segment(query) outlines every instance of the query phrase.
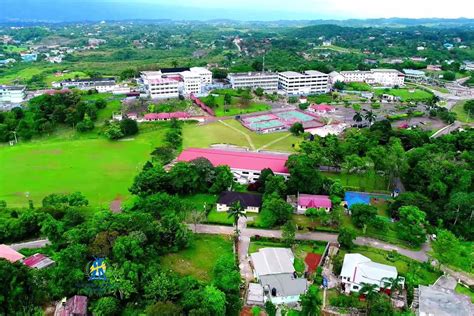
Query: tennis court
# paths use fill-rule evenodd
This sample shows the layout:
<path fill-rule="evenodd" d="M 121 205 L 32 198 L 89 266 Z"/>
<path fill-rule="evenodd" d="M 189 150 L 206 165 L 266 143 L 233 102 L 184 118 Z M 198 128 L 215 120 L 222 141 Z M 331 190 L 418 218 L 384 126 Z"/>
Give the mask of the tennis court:
<path fill-rule="evenodd" d="M 253 116 L 249 116 L 241 118 L 241 122 L 244 126 L 253 131 L 264 133 L 272 132 L 282 130 L 288 130 L 294 123 L 298 122 L 305 123 L 313 121 L 317 121 L 317 117 L 307 114 L 301 111 L 295 110 L 285 110 L 287 111 L 275 112 L 271 114 L 265 114 Z"/>

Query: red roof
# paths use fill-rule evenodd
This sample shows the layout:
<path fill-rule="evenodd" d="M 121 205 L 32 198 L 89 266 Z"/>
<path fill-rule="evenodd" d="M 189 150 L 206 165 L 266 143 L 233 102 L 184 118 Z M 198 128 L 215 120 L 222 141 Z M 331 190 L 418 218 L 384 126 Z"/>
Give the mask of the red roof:
<path fill-rule="evenodd" d="M 314 195 L 300 194 L 298 198 L 298 204 L 299 206 L 303 206 L 307 208 L 330 208 L 332 207 L 332 203 L 328 196 L 324 195 Z"/>
<path fill-rule="evenodd" d="M 184 118 L 189 118 L 190 116 L 188 113 L 184 112 L 174 112 L 170 113 L 153 113 L 145 114 L 144 119 L 147 120 L 161 120 L 175 118 L 179 118 L 177 119 Z"/>
<path fill-rule="evenodd" d="M 308 267 L 308 272 L 310 273 L 314 273 L 319 265 L 322 257 L 320 254 L 312 253 L 308 253 L 304 261 Z"/>
<path fill-rule="evenodd" d="M 269 168 L 276 173 L 288 173 L 288 170 L 285 165 L 288 157 L 285 155 L 279 155 L 264 153 L 244 152 L 223 150 L 219 149 L 209 149 L 187 148 L 178 156 L 178 161 L 190 161 L 200 157 L 203 157 L 209 160 L 214 166 L 227 165 L 234 169 L 258 171 L 259 172 L 265 168 Z"/>
<path fill-rule="evenodd" d="M 23 261 L 24 264 L 30 267 L 32 267 L 46 258 L 47 257 L 42 254 L 38 253 L 36 254 L 31 256 L 27 258 Z"/>
<path fill-rule="evenodd" d="M 0 258 L 6 259 L 7 260 L 13 263 L 25 257 L 20 253 L 16 251 L 7 245 L 1 244 L 0 247 Z"/>
<path fill-rule="evenodd" d="M 330 106 L 326 104 L 314 104 L 310 106 L 310 110 L 311 109 L 315 111 L 324 112 L 329 112 L 335 110 L 334 107 Z"/>

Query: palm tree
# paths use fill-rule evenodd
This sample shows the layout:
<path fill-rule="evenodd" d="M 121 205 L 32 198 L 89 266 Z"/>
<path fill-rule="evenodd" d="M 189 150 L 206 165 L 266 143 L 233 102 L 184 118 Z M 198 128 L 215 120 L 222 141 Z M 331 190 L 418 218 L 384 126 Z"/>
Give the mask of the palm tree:
<path fill-rule="evenodd" d="M 365 296 L 366 300 L 367 315 L 368 314 L 370 314 L 370 309 L 371 303 L 378 295 L 378 286 L 374 284 L 362 283 L 361 286 L 362 284 L 361 290 L 360 288 L 359 293 Z"/>
<path fill-rule="evenodd" d="M 369 123 L 370 127 L 374 121 L 375 123 L 376 117 L 376 115 L 372 112 L 374 111 L 369 110 L 367 112 L 366 110 L 365 118 Z"/>
<path fill-rule="evenodd" d="M 360 112 L 356 112 L 354 116 L 353 115 L 353 120 L 358 123 L 360 123 L 363 119 L 363 117 L 361 113 Z"/>
<path fill-rule="evenodd" d="M 234 219 L 234 223 L 236 235 L 237 241 L 239 236 L 238 222 L 241 217 L 247 217 L 243 207 L 242 206 L 240 202 L 241 201 L 236 201 L 231 204 L 231 205 L 228 211 L 228 218 L 232 218 Z"/>
<path fill-rule="evenodd" d="M 390 286 L 390 295 L 392 298 L 393 293 L 397 291 L 397 292 L 401 292 L 403 288 L 402 284 L 403 278 L 400 276 L 398 276 L 394 278 L 390 277 L 388 278 L 384 278 L 381 280 L 384 284 L 384 287 L 386 287 Z"/>

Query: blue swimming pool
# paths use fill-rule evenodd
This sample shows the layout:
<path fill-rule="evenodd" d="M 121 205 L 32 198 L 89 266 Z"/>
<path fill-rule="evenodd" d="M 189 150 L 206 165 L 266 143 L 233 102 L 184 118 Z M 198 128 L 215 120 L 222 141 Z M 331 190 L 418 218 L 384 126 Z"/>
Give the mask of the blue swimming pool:
<path fill-rule="evenodd" d="M 345 198 L 343 199 L 347 202 L 347 206 L 350 208 L 352 204 L 370 204 L 371 199 L 374 198 L 387 199 L 391 197 L 389 195 L 379 194 L 369 193 L 359 192 L 347 191 L 345 194 Z"/>

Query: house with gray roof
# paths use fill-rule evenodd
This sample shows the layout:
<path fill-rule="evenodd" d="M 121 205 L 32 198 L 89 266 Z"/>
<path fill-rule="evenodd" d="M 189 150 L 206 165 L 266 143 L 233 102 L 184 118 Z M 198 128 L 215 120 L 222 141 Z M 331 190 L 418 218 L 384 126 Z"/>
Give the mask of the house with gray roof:
<path fill-rule="evenodd" d="M 250 293 L 252 294 L 252 297 L 248 296 L 247 302 L 250 303 L 261 300 L 256 297 L 262 297 L 264 302 L 269 300 L 274 304 L 296 304 L 299 300 L 300 296 L 306 292 L 309 284 L 305 278 L 299 278 L 296 273 L 293 265 L 294 261 L 294 256 L 291 250 L 287 248 L 262 248 L 257 252 L 251 254 L 251 260 L 254 271 L 254 275 L 259 284 L 253 283 Z M 256 295 L 263 292 L 263 296 Z"/>

